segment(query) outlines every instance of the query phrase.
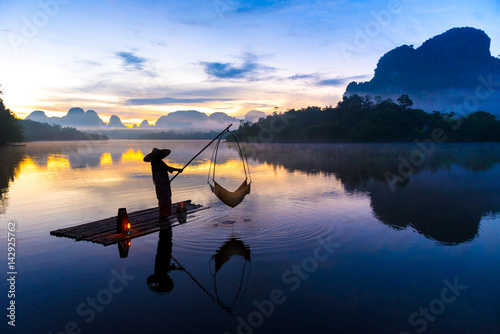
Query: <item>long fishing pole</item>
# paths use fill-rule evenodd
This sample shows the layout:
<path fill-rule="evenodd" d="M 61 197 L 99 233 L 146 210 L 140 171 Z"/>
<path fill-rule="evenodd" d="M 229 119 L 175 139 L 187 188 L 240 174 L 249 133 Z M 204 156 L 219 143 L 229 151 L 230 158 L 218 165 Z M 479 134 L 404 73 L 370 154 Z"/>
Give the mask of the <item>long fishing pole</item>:
<path fill-rule="evenodd" d="M 233 125 L 231 124 L 229 125 L 209 143 L 200 151 L 187 163 L 186 163 L 182 169 L 186 168 L 193 160 L 197 157 L 207 148 L 216 140 L 223 135 L 228 132 L 229 132 L 229 128 Z M 177 172 L 170 180 L 170 182 L 175 179 L 180 172 Z"/>

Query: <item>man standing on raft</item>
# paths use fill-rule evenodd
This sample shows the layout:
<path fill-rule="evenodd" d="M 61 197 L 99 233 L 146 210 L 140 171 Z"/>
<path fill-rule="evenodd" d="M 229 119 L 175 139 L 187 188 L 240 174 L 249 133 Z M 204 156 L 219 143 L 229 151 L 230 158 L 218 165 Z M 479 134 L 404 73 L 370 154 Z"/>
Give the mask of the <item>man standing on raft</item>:
<path fill-rule="evenodd" d="M 162 160 L 170 154 L 172 150 L 166 149 L 160 149 L 154 148 L 151 152 L 144 157 L 143 162 L 151 162 L 152 172 L 152 177 L 155 185 L 159 208 L 159 219 L 161 220 L 171 215 L 171 204 L 172 206 L 171 198 L 172 194 L 171 190 L 170 181 L 168 173 L 179 172 L 179 173 L 183 171 L 183 169 L 179 169 L 169 166 Z"/>

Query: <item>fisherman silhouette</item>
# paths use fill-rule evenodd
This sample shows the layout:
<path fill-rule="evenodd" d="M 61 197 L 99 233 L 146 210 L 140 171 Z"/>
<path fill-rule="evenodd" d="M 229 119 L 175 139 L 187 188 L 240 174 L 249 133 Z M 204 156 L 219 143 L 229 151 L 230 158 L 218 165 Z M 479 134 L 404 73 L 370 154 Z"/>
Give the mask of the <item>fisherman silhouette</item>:
<path fill-rule="evenodd" d="M 181 268 L 171 263 L 173 242 L 172 241 L 172 228 L 170 224 L 167 228 L 160 230 L 156 256 L 155 261 L 154 273 L 147 278 L 147 285 L 151 290 L 160 294 L 166 294 L 172 291 L 175 284 L 169 274 L 170 270 L 180 270 Z"/>
<path fill-rule="evenodd" d="M 154 148 L 150 153 L 145 156 L 143 160 L 151 163 L 152 171 L 152 176 L 155 186 L 159 209 L 159 219 L 163 220 L 171 215 L 171 198 L 172 194 L 171 189 L 169 176 L 168 174 L 176 171 L 180 173 L 183 169 L 174 168 L 168 165 L 162 160 L 170 154 L 172 150 L 166 149 L 160 149 Z"/>

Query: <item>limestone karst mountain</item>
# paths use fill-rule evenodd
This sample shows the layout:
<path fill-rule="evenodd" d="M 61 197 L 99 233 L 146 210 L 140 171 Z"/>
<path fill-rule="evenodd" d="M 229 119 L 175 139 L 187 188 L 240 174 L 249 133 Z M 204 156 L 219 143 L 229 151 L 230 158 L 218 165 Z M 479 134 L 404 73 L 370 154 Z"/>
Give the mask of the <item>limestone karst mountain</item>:
<path fill-rule="evenodd" d="M 373 78 L 367 82 L 352 82 L 347 86 L 345 94 L 350 95 L 354 94 L 376 96 L 395 99 L 402 94 L 408 94 L 414 102 L 414 106 L 429 111 L 437 110 L 442 111 L 454 111 L 459 114 L 482 110 L 498 115 L 500 111 L 499 105 L 500 95 L 500 59 L 491 56 L 490 47 L 491 40 L 484 31 L 468 27 L 463 28 L 453 28 L 442 34 L 429 39 L 416 49 L 413 45 L 402 45 L 388 52 L 380 58 Z"/>

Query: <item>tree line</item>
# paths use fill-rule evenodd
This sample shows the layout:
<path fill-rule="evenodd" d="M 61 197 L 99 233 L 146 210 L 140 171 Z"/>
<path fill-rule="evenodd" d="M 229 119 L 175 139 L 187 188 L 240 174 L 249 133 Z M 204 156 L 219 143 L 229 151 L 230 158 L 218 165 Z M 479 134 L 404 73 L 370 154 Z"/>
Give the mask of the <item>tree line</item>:
<path fill-rule="evenodd" d="M 198 140 L 205 139 L 212 139 L 220 133 L 216 131 L 202 132 L 190 132 L 182 133 L 171 130 L 170 131 L 154 132 L 140 135 L 138 139 L 157 140 L 177 140 L 200 139 Z"/>
<path fill-rule="evenodd" d="M 242 124 L 236 132 L 243 141 L 250 142 L 407 142 L 429 138 L 435 129 L 441 129 L 446 133 L 448 142 L 500 142 L 500 122 L 495 115 L 482 111 L 475 112 L 464 116 L 458 116 L 453 113 L 444 113 L 437 111 L 431 113 L 412 108 L 413 103 L 408 95 L 401 95 L 396 102 L 391 99 L 383 100 L 377 97 L 353 95 L 344 97 L 335 107 L 308 107 L 297 110 L 292 108 L 284 113 L 275 113 L 254 123 L 247 122 Z M 49 140 L 102 140 L 108 138 L 103 135 L 85 133 L 73 128 L 64 128 L 59 125 L 53 125 L 27 120 L 19 120 L 12 111 L 6 108 L 0 97 L 0 145 L 24 141 Z M 209 139 L 215 136 L 216 132 L 182 134 L 171 131 L 143 135 L 140 139 Z"/>
<path fill-rule="evenodd" d="M 107 140 L 108 136 L 91 133 L 83 132 L 71 127 L 65 127 L 55 124 L 42 123 L 30 120 L 18 120 L 22 127 L 23 135 L 25 141 L 49 141 L 92 140 Z"/>
<path fill-rule="evenodd" d="M 436 111 L 429 113 L 422 110 L 412 108 L 413 103 L 408 95 L 401 95 L 395 102 L 391 99 L 382 100 L 379 96 L 373 99 L 369 96 L 352 95 L 343 97 L 336 107 L 309 107 L 298 110 L 292 109 L 280 114 L 275 113 L 254 123 L 246 122 L 240 126 L 236 133 L 244 142 L 331 142 L 411 142 L 417 139 L 431 138 L 433 129 L 441 129 L 446 133 L 448 142 L 500 142 L 500 122 L 495 115 L 482 111 L 475 112 L 464 116 Z"/>
<path fill-rule="evenodd" d="M 12 143 L 24 141 L 23 140 L 22 128 L 17 119 L 15 114 L 9 109 L 5 107 L 2 99 L 0 97 L 0 145 L 4 145 Z M 1 89 L 0 92 L 1 95 Z"/>
<path fill-rule="evenodd" d="M 2 99 L 0 97 L 0 146 L 27 141 L 43 141 L 66 140 L 104 140 L 109 139 L 105 136 L 96 134 L 82 132 L 74 128 L 62 127 L 59 125 L 53 125 L 46 123 L 42 123 L 29 120 L 25 120 L 17 119 L 16 115 L 9 109 L 5 107 Z"/>

